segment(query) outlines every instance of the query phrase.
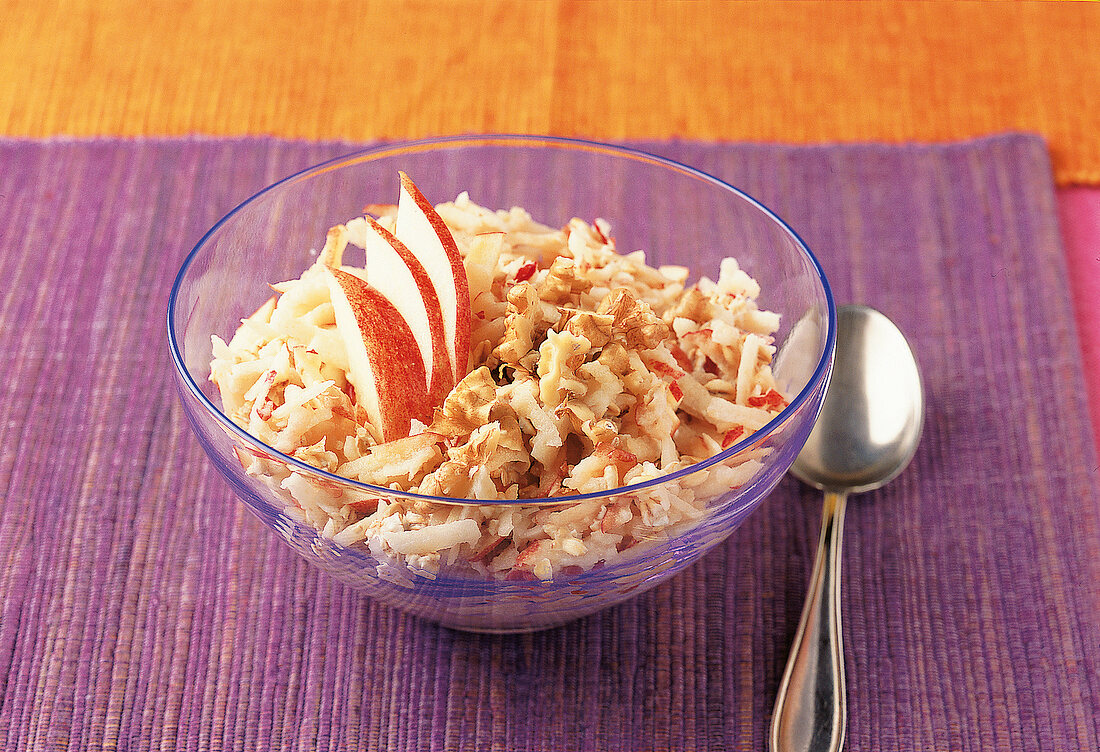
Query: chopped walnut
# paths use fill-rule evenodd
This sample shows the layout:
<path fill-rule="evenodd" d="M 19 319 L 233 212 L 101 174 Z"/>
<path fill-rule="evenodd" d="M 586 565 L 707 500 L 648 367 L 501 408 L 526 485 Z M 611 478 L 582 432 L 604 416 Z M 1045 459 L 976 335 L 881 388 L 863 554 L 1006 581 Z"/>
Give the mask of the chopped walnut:
<path fill-rule="evenodd" d="M 649 305 L 635 297 L 626 288 L 617 288 L 610 293 L 598 307 L 596 313 L 611 315 L 613 319 L 612 327 L 614 332 L 624 337 L 626 347 L 632 349 L 652 349 L 669 336 L 669 327 L 653 311 Z"/>
<path fill-rule="evenodd" d="M 492 353 L 496 360 L 503 363 L 518 365 L 522 357 L 533 348 L 539 300 L 536 288 L 527 281 L 513 286 L 507 295 L 508 303 L 505 316 L 505 330 L 503 340 Z"/>
<path fill-rule="evenodd" d="M 540 386 L 539 396 L 542 403 L 549 407 L 557 407 L 568 393 L 582 393 L 585 389 L 584 383 L 576 377 L 577 371 L 591 348 L 591 343 L 583 337 L 579 337 L 567 332 L 555 332 L 551 329 L 539 349 L 539 358 L 537 370 Z"/>
<path fill-rule="evenodd" d="M 497 387 L 488 368 L 483 366 L 470 372 L 454 387 L 442 406 L 437 410 L 429 431 L 451 436 L 466 436 L 489 421 L 490 412 L 497 399 Z"/>
<path fill-rule="evenodd" d="M 579 295 L 591 289 L 592 282 L 578 275 L 578 268 L 575 260 L 564 257 L 557 257 L 549 268 L 545 277 L 538 287 L 539 297 L 545 302 L 558 304 L 572 302 L 576 300 Z"/>
<path fill-rule="evenodd" d="M 588 341 L 593 349 L 603 348 L 611 339 L 614 322 L 614 316 L 609 314 L 601 314 L 588 311 L 575 310 L 568 311 L 564 330 L 577 337 L 583 338 Z"/>
<path fill-rule="evenodd" d="M 711 319 L 711 299 L 696 287 L 691 287 L 684 291 L 683 295 L 675 302 L 665 314 L 665 320 L 670 323 L 677 318 L 682 318 L 696 323 L 701 324 Z"/>

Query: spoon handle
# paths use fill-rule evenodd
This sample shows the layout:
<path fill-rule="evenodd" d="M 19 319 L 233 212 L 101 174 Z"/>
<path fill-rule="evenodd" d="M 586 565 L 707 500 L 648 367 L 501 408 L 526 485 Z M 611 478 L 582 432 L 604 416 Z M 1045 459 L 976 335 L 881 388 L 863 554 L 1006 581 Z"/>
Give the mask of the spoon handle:
<path fill-rule="evenodd" d="M 840 605 L 840 580 L 842 529 L 847 494 L 826 490 L 821 533 L 807 597 L 778 694 L 772 722 L 770 741 L 771 752 L 837 752 L 842 749 L 845 737 L 846 711 L 844 664 L 842 646 Z"/>

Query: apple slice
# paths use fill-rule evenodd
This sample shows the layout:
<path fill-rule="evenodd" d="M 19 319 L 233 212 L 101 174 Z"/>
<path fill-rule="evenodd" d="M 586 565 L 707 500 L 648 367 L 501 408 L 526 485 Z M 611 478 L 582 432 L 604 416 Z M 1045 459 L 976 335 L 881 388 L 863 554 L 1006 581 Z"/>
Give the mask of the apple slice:
<path fill-rule="evenodd" d="M 464 263 L 448 227 L 406 173 L 400 172 L 401 187 L 396 222 L 396 236 L 422 263 L 438 295 L 454 383 L 459 383 L 469 369 L 470 299 Z"/>
<path fill-rule="evenodd" d="M 367 216 L 365 238 L 366 278 L 370 285 L 388 299 L 409 325 L 420 351 L 428 386 L 428 394 L 432 407 L 441 405 L 454 385 L 453 372 L 447 346 L 442 312 L 436 290 L 424 267 L 408 248 L 372 218 Z"/>
<path fill-rule="evenodd" d="M 385 442 L 408 436 L 412 419 L 430 422 L 433 406 L 429 401 L 422 355 L 411 328 L 387 297 L 360 278 L 342 270 L 325 267 L 336 319 L 337 329 L 347 349 L 350 381 L 355 390 L 355 401 L 366 410 L 371 424 L 382 435 L 375 437 Z"/>

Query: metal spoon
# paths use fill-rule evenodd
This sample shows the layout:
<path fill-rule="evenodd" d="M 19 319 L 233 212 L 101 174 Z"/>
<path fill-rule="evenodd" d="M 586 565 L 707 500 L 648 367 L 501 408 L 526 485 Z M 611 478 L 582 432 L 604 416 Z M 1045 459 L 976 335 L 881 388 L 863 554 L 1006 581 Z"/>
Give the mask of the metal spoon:
<path fill-rule="evenodd" d="M 838 334 L 833 375 L 821 414 L 791 470 L 801 481 L 825 491 L 821 534 L 806 602 L 777 697 L 770 738 L 771 752 L 835 752 L 844 746 L 846 721 L 844 664 L 841 636 L 840 599 L 841 534 L 847 494 L 875 490 L 897 476 L 910 463 L 919 442 L 923 424 L 924 398 L 917 364 L 905 337 L 885 315 L 865 306 L 842 306 L 838 311 Z"/>

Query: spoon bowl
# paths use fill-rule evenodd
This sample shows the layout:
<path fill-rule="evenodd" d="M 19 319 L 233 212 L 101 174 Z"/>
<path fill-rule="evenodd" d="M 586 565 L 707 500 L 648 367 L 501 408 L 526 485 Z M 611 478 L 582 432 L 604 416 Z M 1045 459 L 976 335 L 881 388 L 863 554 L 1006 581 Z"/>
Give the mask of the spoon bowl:
<path fill-rule="evenodd" d="M 918 368 L 910 347 L 899 329 L 883 314 L 867 306 L 849 305 L 838 308 L 838 336 L 835 365 L 826 399 L 814 427 L 791 469 L 792 473 L 804 483 L 823 490 L 845 490 L 851 493 L 871 491 L 894 479 L 910 462 L 918 445 L 923 426 L 923 392 Z"/>
<path fill-rule="evenodd" d="M 852 305 L 839 307 L 835 364 L 830 385 L 817 421 L 790 471 L 805 483 L 825 491 L 821 534 L 806 602 L 777 697 L 770 738 L 771 752 L 835 752 L 843 747 L 846 725 L 846 705 L 840 610 L 840 575 L 842 530 L 847 494 L 875 490 L 902 473 L 914 456 L 923 429 L 924 397 L 918 366 L 904 335 L 885 315 L 869 307 Z"/>

